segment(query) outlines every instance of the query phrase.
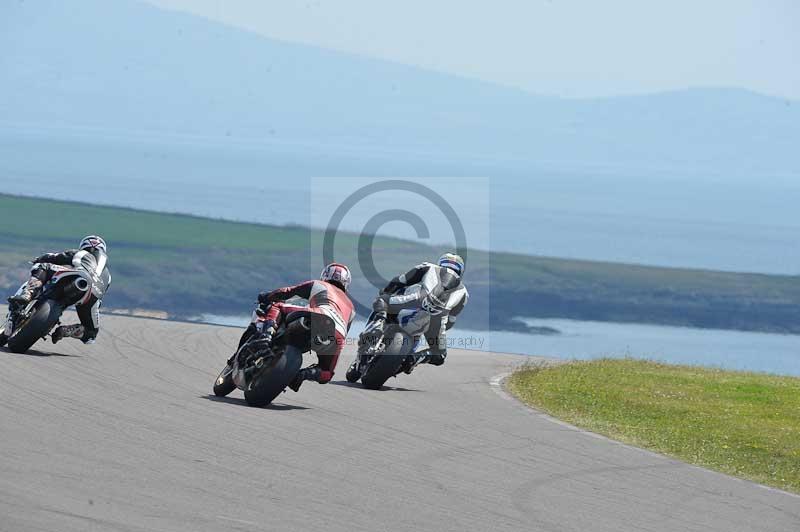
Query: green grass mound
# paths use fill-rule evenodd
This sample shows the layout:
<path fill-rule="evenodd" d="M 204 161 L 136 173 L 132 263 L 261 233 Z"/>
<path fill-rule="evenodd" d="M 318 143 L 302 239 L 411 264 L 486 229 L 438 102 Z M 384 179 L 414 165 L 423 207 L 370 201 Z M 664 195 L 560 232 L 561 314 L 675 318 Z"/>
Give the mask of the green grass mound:
<path fill-rule="evenodd" d="M 526 367 L 510 377 L 507 387 L 521 400 L 562 420 L 620 441 L 666 454 L 694 464 L 795 492 L 800 492 L 800 378 L 687 366 L 680 366 L 628 359 L 603 359 L 545 367 Z"/>
<path fill-rule="evenodd" d="M 174 317 L 192 317 L 203 313 L 247 315 L 258 291 L 293 284 L 318 275 L 322 268 L 323 231 L 301 227 L 246 223 L 0 194 L 0 292 L 12 294 L 27 276 L 29 266 L 26 261 L 45 252 L 72 247 L 86 234 L 101 234 L 109 244 L 109 265 L 115 282 L 104 301 L 105 308 L 162 310 Z M 472 297 L 459 321 L 461 328 L 530 331 L 514 317 L 522 316 L 766 331 L 800 334 L 800 284 L 798 277 L 655 267 L 530 256 L 469 250 L 466 281 Z M 365 257 L 373 257 L 376 270 L 388 279 L 418 263 L 438 257 L 447 247 L 380 236 L 373 241 L 353 232 L 339 232 L 335 240 L 334 260 L 355 266 Z M 379 287 L 357 273 L 349 290 L 356 300 L 370 303 Z"/>

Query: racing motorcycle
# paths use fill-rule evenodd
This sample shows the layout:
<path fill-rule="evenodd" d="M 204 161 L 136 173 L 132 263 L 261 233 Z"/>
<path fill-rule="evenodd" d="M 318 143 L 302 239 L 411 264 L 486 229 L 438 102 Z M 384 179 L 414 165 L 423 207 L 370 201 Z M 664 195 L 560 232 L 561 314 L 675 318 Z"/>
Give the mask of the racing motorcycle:
<path fill-rule="evenodd" d="M 215 396 L 224 397 L 237 388 L 243 391 L 247 405 L 258 407 L 266 406 L 281 394 L 293 380 L 301 368 L 304 353 L 307 349 L 312 328 L 310 319 L 304 312 L 298 311 L 289 314 L 273 335 L 271 346 L 266 344 L 261 334 L 254 334 L 242 344 L 235 355 L 218 376 L 213 388 Z M 265 320 L 266 311 L 258 309 L 256 313 L 256 327 L 259 332 Z"/>
<path fill-rule="evenodd" d="M 88 302 L 92 295 L 101 300 L 110 283 L 110 275 L 107 269 L 101 269 L 99 274 L 94 270 L 79 264 L 73 267 L 59 267 L 48 282 L 43 286 L 38 296 L 34 298 L 25 306 L 13 302 L 9 304 L 9 310 L 3 328 L 0 332 L 0 345 L 7 343 L 10 350 L 15 353 L 25 353 L 39 340 L 45 338 L 59 323 L 63 311 L 72 305 Z M 21 292 L 25 285 L 23 284 L 16 294 Z"/>
<path fill-rule="evenodd" d="M 397 289 L 391 295 L 382 293 L 381 297 L 403 296 L 405 307 L 395 314 L 373 313 L 370 317 L 367 327 L 360 337 L 357 358 L 347 371 L 346 378 L 351 384 L 360 380 L 365 388 L 377 390 L 381 388 L 388 379 L 402 372 L 409 373 L 427 357 L 423 352 L 427 346 L 423 341 L 431 326 L 440 327 L 443 313 L 448 312 L 462 299 L 461 291 L 466 292 L 458 276 L 448 269 L 428 269 L 420 283 Z M 438 318 L 440 325 L 433 324 Z"/>
<path fill-rule="evenodd" d="M 385 323 L 371 320 L 364 332 L 358 350 L 358 362 L 349 368 L 346 374 L 348 382 L 355 383 L 360 379 L 363 386 L 368 389 L 379 390 L 389 378 L 393 377 L 402 371 L 409 373 L 422 360 L 422 356 L 417 356 L 421 349 L 422 339 L 430 324 L 432 309 L 428 308 L 428 299 L 423 299 L 419 307 L 401 310 L 396 316 L 390 316 Z"/>

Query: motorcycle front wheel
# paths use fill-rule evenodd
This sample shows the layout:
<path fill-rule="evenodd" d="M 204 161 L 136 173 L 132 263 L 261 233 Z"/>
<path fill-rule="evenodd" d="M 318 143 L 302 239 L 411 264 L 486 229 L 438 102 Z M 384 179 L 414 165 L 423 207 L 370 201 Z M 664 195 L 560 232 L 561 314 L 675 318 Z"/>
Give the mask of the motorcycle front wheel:
<path fill-rule="evenodd" d="M 386 336 L 390 340 L 386 345 L 384 352 L 373 357 L 361 378 L 362 385 L 367 389 L 376 390 L 380 389 L 388 379 L 394 376 L 398 373 L 402 363 L 412 346 L 409 338 L 403 332 L 397 331 L 390 335 Z"/>
<path fill-rule="evenodd" d="M 213 389 L 215 396 L 220 397 L 224 397 L 231 393 L 236 387 L 235 383 L 233 381 L 233 374 L 231 366 L 227 365 L 226 366 L 219 375 L 214 384 Z"/>

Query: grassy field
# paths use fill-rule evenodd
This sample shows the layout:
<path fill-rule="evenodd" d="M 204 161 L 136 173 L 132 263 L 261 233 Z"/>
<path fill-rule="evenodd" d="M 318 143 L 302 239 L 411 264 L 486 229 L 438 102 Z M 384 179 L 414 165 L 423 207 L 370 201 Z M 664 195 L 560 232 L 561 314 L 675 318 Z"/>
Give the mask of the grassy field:
<path fill-rule="evenodd" d="M 800 493 L 800 378 L 672 365 L 626 359 L 604 359 L 593 361 L 524 369 L 512 375 L 508 381 L 510 391 L 527 403 L 562 420 L 621 441 L 672 456 L 688 462 L 765 484 Z"/>
<path fill-rule="evenodd" d="M 0 291 L 13 291 L 27 274 L 25 261 L 46 251 L 74 247 L 82 234 L 100 233 L 109 241 L 114 285 L 105 302 L 109 307 L 153 309 L 184 317 L 207 313 L 247 313 L 257 291 L 300 281 L 317 274 L 322 266 L 317 251 L 321 249 L 322 232 L 301 227 L 252 224 L 41 199 L 0 195 Z M 583 319 L 800 333 L 800 279 L 794 277 L 662 268 L 474 251 L 470 250 L 467 281 L 472 297 L 461 323 L 472 328 L 520 329 L 511 319 L 516 316 Z M 374 242 L 376 268 L 388 278 L 421 261 L 435 259 L 444 249 L 396 239 L 379 237 Z M 359 235 L 343 232 L 336 239 L 336 260 L 358 264 Z M 355 278 L 352 290 L 358 301 L 369 301 L 377 289 L 360 276 Z"/>

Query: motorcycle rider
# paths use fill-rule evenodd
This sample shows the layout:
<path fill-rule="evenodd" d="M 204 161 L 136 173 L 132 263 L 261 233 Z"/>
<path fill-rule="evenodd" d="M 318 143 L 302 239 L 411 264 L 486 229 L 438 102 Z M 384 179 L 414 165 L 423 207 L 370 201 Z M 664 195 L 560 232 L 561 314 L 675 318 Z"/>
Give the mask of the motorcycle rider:
<path fill-rule="evenodd" d="M 30 273 L 30 278 L 16 294 L 8 298 L 9 303 L 17 307 L 25 306 L 38 296 L 41 289 L 62 266 L 81 266 L 92 274 L 101 275 L 105 269 L 108 277 L 107 286 L 110 286 L 110 275 L 107 271 L 107 245 L 102 237 L 95 235 L 88 235 L 80 241 L 78 249 L 69 249 L 59 253 L 47 253 L 32 260 L 34 264 Z M 80 339 L 86 344 L 93 344 L 99 332 L 99 309 L 102 301 L 92 294 L 87 301 L 75 305 L 80 324 L 60 326 L 52 333 L 52 340 L 54 344 L 66 337 Z"/>
<path fill-rule="evenodd" d="M 258 298 L 260 306 L 256 312 L 263 320 L 254 319 L 240 340 L 240 347 L 255 334 L 260 334 L 267 347 L 271 344 L 273 335 L 283 320 L 292 312 L 299 311 L 311 315 L 311 340 L 305 351 L 315 351 L 319 363 L 300 370 L 289 387 L 297 392 L 305 380 L 313 380 L 321 384 L 328 383 L 332 378 L 348 332 L 355 316 L 354 306 L 346 293 L 351 281 L 351 273 L 347 266 L 337 263 L 331 263 L 323 269 L 319 280 L 312 280 L 299 284 L 261 293 Z M 286 300 L 296 296 L 308 300 L 308 306 L 302 306 L 286 303 Z"/>
<path fill-rule="evenodd" d="M 446 253 L 439 258 L 437 265 L 425 262 L 394 278 L 381 291 L 373 303 L 373 312 L 364 331 L 359 337 L 359 345 L 363 345 L 376 335 L 382 333 L 389 316 L 395 317 L 403 309 L 421 307 L 431 313 L 431 323 L 425 335 L 429 348 L 417 354 L 407 356 L 399 370 L 409 374 L 416 365 L 423 363 L 439 366 L 443 365 L 447 355 L 447 345 L 446 332 L 454 326 L 458 317 L 469 299 L 468 291 L 461 280 L 466 267 L 462 257 L 454 253 Z M 361 365 L 364 361 L 359 356 L 347 372 L 361 372 Z"/>

